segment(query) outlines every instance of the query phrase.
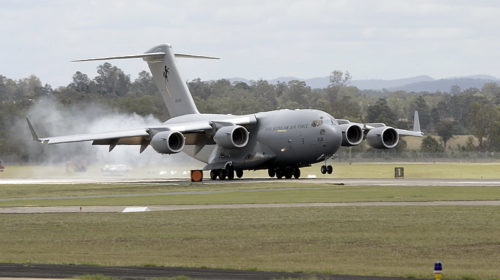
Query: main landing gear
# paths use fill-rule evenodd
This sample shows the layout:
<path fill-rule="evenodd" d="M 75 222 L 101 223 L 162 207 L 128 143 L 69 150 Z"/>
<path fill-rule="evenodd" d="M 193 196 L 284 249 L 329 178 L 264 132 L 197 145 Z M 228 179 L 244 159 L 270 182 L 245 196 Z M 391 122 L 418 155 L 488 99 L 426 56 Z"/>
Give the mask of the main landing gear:
<path fill-rule="evenodd" d="M 281 179 L 284 177 L 287 179 L 291 179 L 293 176 L 295 179 L 299 179 L 301 174 L 300 169 L 297 167 L 277 167 L 275 168 L 269 168 L 268 170 L 268 174 L 271 178 L 275 176 L 279 179 Z"/>
<path fill-rule="evenodd" d="M 327 164 L 321 166 L 321 173 L 324 174 L 329 173 L 327 174 L 332 174 L 333 170 L 333 167 L 330 165 L 325 165 Z"/>
<path fill-rule="evenodd" d="M 210 171 L 210 178 L 213 180 L 218 180 L 216 179 L 225 180 L 226 178 L 229 180 L 233 180 L 235 177 L 240 178 L 243 176 L 243 170 L 239 169 L 234 170 L 231 166 L 227 168 L 223 169 L 215 169 Z"/>

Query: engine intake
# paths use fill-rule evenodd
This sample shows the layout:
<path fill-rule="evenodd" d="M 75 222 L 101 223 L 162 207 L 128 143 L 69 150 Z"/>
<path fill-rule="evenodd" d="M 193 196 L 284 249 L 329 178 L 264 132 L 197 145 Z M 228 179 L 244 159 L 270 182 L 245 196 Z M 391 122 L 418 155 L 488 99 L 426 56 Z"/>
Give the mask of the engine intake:
<path fill-rule="evenodd" d="M 379 127 L 370 130 L 367 135 L 367 140 L 369 145 L 374 148 L 381 149 L 390 149 L 396 147 L 399 141 L 399 135 L 395 129 L 391 127 Z"/>
<path fill-rule="evenodd" d="M 362 142 L 363 138 L 363 132 L 362 128 L 358 125 L 354 124 L 342 124 L 344 125 L 340 125 L 340 127 L 342 131 L 342 146 L 353 146 L 358 145 Z"/>
<path fill-rule="evenodd" d="M 159 132 L 154 135 L 151 140 L 150 144 L 156 152 L 163 154 L 170 154 L 177 153 L 183 150 L 185 143 L 185 139 L 182 133 L 175 131 L 162 131 L 164 132 Z"/>
<path fill-rule="evenodd" d="M 237 125 L 233 126 L 228 126 L 222 127 L 218 129 L 214 136 L 214 141 L 219 145 L 225 148 L 232 149 L 237 148 L 241 148 L 246 146 L 249 140 L 249 133 L 247 129 L 242 126 Z"/>

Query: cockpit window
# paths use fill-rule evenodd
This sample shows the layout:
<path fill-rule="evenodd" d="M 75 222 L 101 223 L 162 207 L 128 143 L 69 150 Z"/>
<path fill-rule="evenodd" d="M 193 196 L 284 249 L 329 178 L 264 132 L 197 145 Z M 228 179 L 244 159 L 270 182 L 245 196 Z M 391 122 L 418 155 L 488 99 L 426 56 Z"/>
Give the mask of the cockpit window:
<path fill-rule="evenodd" d="M 316 127 L 321 125 L 323 124 L 323 120 L 314 120 L 311 125 L 312 127 Z"/>

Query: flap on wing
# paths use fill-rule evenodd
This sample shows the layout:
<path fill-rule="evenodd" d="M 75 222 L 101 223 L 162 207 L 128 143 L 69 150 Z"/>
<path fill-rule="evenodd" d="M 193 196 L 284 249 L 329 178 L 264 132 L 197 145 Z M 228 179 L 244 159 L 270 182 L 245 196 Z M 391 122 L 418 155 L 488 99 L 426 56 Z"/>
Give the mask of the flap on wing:
<path fill-rule="evenodd" d="M 72 135 L 52 137 L 40 138 L 40 142 L 50 144 L 66 143 L 87 141 L 98 140 L 115 139 L 124 138 L 144 136 L 150 136 L 145 129 L 139 129 L 137 130 L 131 130 L 112 132 L 101 133 L 85 134 Z"/>

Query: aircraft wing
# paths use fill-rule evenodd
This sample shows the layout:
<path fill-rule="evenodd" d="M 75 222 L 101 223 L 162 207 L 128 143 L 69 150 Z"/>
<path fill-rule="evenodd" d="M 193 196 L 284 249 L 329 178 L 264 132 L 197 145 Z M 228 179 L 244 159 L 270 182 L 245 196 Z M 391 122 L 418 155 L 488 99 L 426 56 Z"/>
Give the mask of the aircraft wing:
<path fill-rule="evenodd" d="M 395 129 L 400 136 L 412 136 L 421 137 L 424 135 L 420 128 L 419 118 L 418 111 L 415 111 L 414 115 L 414 119 L 413 130 L 407 130 L 395 128 Z M 342 119 L 338 119 L 339 124 L 354 124 L 360 126 L 364 131 L 368 131 L 375 128 L 382 127 L 387 127 L 387 125 L 383 123 L 354 123 L 347 120 Z"/>
<path fill-rule="evenodd" d="M 117 139 L 137 137 L 148 137 L 149 135 L 146 129 L 139 129 L 135 130 L 131 130 L 111 132 L 98 133 L 88 134 L 81 134 L 61 136 L 41 138 L 34 137 L 34 140 L 38 141 L 45 144 L 54 144 L 67 143 L 89 141 L 96 141 L 110 139 Z"/>
<path fill-rule="evenodd" d="M 244 125 L 256 123 L 256 118 L 252 115 L 247 116 L 237 116 L 225 118 L 222 122 L 203 120 L 174 123 L 166 123 L 137 129 L 117 131 L 97 133 L 80 134 L 49 137 L 39 137 L 29 119 L 27 117 L 27 122 L 33 138 L 33 140 L 46 144 L 54 144 L 78 142 L 93 141 L 92 145 L 110 145 L 110 151 L 117 145 L 141 145 L 141 152 L 146 148 L 153 134 L 160 131 L 177 131 L 186 134 L 192 134 L 203 133 L 208 130 L 212 130 L 215 124 L 223 123 L 227 124 Z"/>
<path fill-rule="evenodd" d="M 424 135 L 423 132 L 419 131 L 413 131 L 400 129 L 396 129 L 399 135 L 404 136 L 411 136 L 422 137 Z"/>

